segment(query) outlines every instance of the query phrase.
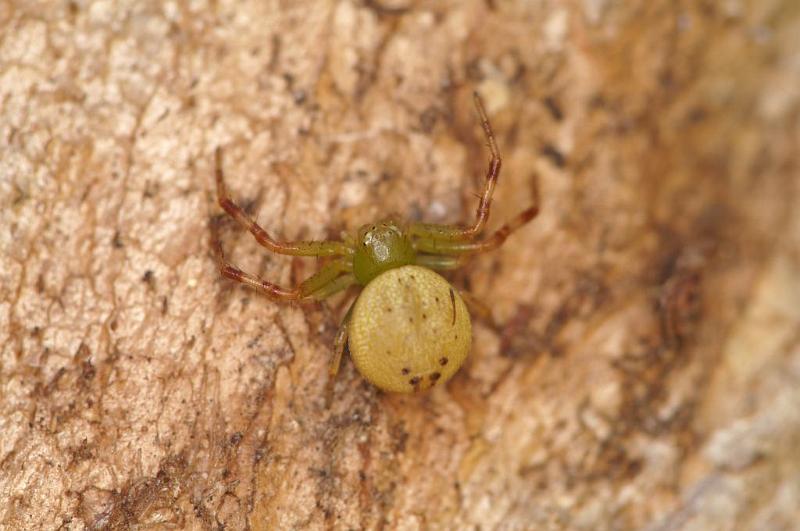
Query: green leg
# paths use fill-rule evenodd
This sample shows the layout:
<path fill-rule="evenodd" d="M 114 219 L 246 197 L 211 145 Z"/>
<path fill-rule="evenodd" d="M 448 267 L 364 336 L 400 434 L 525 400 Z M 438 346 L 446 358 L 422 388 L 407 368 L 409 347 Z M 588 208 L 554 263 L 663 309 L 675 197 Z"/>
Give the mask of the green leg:
<path fill-rule="evenodd" d="M 316 273 L 300 284 L 299 288 L 303 297 L 310 296 L 314 296 L 314 298 L 323 298 L 325 297 L 317 297 L 315 294 L 336 280 L 342 275 L 351 271 L 352 265 L 344 260 L 337 260 L 328 264 L 322 268 Z"/>
<path fill-rule="evenodd" d="M 436 270 L 452 270 L 460 267 L 467 261 L 465 256 L 429 255 L 421 254 L 422 255 L 417 255 L 415 263 L 421 266 Z"/>
<path fill-rule="evenodd" d="M 326 397 L 326 406 L 329 407 L 332 401 L 335 379 L 338 374 L 345 349 L 347 344 L 349 329 L 349 324 L 355 301 L 351 305 L 346 314 L 334 339 L 333 354 L 329 367 L 329 379 L 327 384 Z"/>
<path fill-rule="evenodd" d="M 426 240 L 438 240 L 461 241 L 470 239 L 471 235 L 466 233 L 464 228 L 453 225 L 445 225 L 425 223 L 414 223 L 409 226 L 409 234 L 414 237 Z"/>
<path fill-rule="evenodd" d="M 520 228 L 535 217 L 539 211 L 538 200 L 537 203 L 525 210 L 484 240 L 476 242 L 442 238 L 418 238 L 414 243 L 418 252 L 433 254 L 449 255 L 474 254 L 489 251 L 497 248 L 507 239 L 510 234 Z"/>
<path fill-rule="evenodd" d="M 251 274 L 243 271 L 226 260 L 222 246 L 218 236 L 218 224 L 215 220 L 211 225 L 212 233 L 212 244 L 220 272 L 223 276 L 244 284 L 258 291 L 273 300 L 292 301 L 303 299 L 318 294 L 326 296 L 345 287 L 341 278 L 351 278 L 354 282 L 354 278 L 350 272 L 350 267 L 346 260 L 337 260 L 324 267 L 317 273 L 293 289 L 286 289 Z"/>
<path fill-rule="evenodd" d="M 318 300 L 322 300 L 348 288 L 349 287 L 357 283 L 356 278 L 350 273 L 340 276 L 329 282 L 316 291 L 310 294 L 310 297 Z"/>

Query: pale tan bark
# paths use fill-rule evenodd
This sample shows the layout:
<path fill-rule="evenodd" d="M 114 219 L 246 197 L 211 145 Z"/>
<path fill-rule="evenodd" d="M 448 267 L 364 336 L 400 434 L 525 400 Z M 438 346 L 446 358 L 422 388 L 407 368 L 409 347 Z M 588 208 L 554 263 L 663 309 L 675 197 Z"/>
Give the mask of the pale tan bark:
<path fill-rule="evenodd" d="M 19 529 L 163 527 L 253 529 L 790 529 L 800 521 L 800 149 L 800 6 L 792 0 L 705 2 L 508 1 L 366 2 L 40 2 L 17 0 L 0 4 L 0 528 Z M 288 238 L 325 238 L 391 212 L 437 223 L 471 217 L 488 154 L 470 102 L 474 88 L 484 94 L 505 162 L 490 226 L 495 227 L 526 205 L 538 181 L 543 213 L 495 253 L 475 260 L 452 280 L 492 306 L 498 327 L 477 321 L 471 360 L 446 388 L 411 397 L 378 394 L 345 362 L 330 410 L 324 406 L 327 361 L 339 314 L 327 306 L 278 305 L 219 278 L 209 249 L 209 220 L 216 212 L 211 174 L 212 149 L 225 145 L 230 189 L 270 231 Z M 313 270 L 314 262 L 269 256 L 243 231 L 225 231 L 228 253 L 243 268 L 287 285 Z"/>

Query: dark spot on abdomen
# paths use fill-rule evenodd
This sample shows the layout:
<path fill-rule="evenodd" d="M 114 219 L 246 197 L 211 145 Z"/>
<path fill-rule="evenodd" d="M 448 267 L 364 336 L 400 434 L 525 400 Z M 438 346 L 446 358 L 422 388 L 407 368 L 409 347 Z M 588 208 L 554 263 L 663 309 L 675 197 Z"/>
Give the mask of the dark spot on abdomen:
<path fill-rule="evenodd" d="M 452 325 L 455 325 L 456 319 L 456 308 L 454 292 L 452 288 L 449 288 L 449 293 L 451 301 L 452 307 L 452 311 L 453 315 L 452 320 Z"/>

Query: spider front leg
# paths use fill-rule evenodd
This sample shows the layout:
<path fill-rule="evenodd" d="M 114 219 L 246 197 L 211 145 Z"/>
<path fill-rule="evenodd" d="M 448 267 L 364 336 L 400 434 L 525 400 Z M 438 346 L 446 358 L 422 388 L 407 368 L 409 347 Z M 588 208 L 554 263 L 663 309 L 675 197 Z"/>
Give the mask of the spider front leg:
<path fill-rule="evenodd" d="M 480 119 L 491 155 L 489 167 L 486 174 L 483 192 L 481 196 L 474 224 L 467 228 L 445 225 L 418 223 L 412 224 L 409 229 L 411 235 L 424 238 L 467 240 L 474 238 L 482 231 L 489 216 L 493 193 L 500 173 L 502 162 L 493 131 L 481 99 L 477 91 L 474 95 L 474 103 Z"/>
<path fill-rule="evenodd" d="M 218 146 L 215 152 L 215 176 L 218 201 L 221 208 L 254 236 L 258 243 L 273 252 L 281 254 L 299 256 L 321 256 L 350 255 L 354 251 L 344 243 L 336 241 L 311 241 L 283 242 L 275 240 L 253 219 L 229 197 L 224 181 L 224 175 L 222 167 L 222 148 Z"/>
<path fill-rule="evenodd" d="M 415 248 L 420 252 L 439 255 L 452 255 L 475 254 L 496 249 L 515 231 L 519 229 L 538 215 L 539 211 L 538 196 L 535 204 L 527 208 L 484 240 L 476 242 L 466 241 L 456 238 L 440 236 L 436 237 L 420 237 L 415 240 Z"/>
<path fill-rule="evenodd" d="M 352 274 L 352 263 L 344 259 L 335 260 L 324 267 L 315 274 L 293 289 L 286 289 L 243 271 L 226 260 L 218 232 L 218 219 L 212 222 L 212 243 L 221 275 L 246 285 L 258 291 L 273 300 L 286 301 L 294 301 L 304 299 L 322 299 L 344 289 L 355 282 L 355 278 Z"/>

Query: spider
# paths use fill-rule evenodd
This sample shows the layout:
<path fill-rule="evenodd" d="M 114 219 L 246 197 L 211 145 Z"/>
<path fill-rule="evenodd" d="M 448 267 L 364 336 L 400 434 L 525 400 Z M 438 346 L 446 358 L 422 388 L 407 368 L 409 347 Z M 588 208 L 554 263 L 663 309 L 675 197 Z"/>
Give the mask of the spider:
<path fill-rule="evenodd" d="M 212 236 L 215 253 L 221 275 L 244 284 L 277 301 L 322 300 L 353 285 L 364 287 L 350 306 L 335 337 L 329 371 L 329 390 L 337 375 L 346 346 L 360 374 L 379 388 L 391 392 L 415 392 L 446 382 L 462 365 L 471 348 L 471 324 L 467 305 L 471 300 L 468 295 L 460 293 L 434 270 L 451 270 L 460 267 L 468 256 L 497 249 L 512 233 L 534 218 L 539 213 L 538 194 L 533 204 L 486 238 L 479 239 L 489 216 L 492 197 L 501 167 L 501 159 L 494 135 L 480 96 L 475 92 L 474 100 L 491 156 L 474 222 L 466 227 L 404 221 L 391 217 L 361 226 L 354 234 L 344 235 L 342 241 L 304 241 L 288 242 L 276 240 L 231 199 L 225 186 L 221 147 L 215 150 L 215 177 L 219 206 L 234 220 L 253 235 L 258 243 L 273 253 L 306 257 L 326 257 L 329 261 L 315 274 L 292 289 L 284 288 L 241 270 L 227 261 L 215 227 Z"/>

